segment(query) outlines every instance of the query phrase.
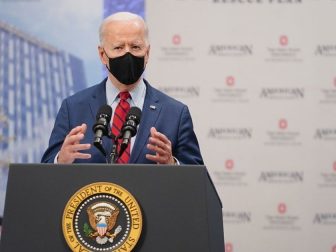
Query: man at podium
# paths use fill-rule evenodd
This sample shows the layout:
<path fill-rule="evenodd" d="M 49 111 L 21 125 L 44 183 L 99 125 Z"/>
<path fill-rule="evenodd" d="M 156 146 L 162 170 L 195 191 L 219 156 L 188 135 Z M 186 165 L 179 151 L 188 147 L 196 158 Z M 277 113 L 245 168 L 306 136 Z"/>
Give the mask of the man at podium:
<path fill-rule="evenodd" d="M 94 163 L 112 162 L 119 163 L 168 164 L 203 164 L 198 142 L 193 129 L 193 125 L 190 113 L 186 105 L 170 97 L 151 86 L 148 81 L 142 77 L 149 58 L 150 48 L 147 26 L 142 18 L 135 14 L 127 12 L 120 12 L 112 15 L 103 20 L 99 30 L 100 43 L 98 47 L 98 53 L 101 61 L 108 71 L 108 77 L 98 84 L 77 93 L 65 99 L 60 107 L 50 138 L 48 148 L 42 158 L 42 162 L 63 164 L 87 162 Z M 101 116 L 111 113 L 105 117 L 110 119 L 108 130 L 113 139 L 106 137 L 100 139 L 98 135 L 102 132 L 94 129 Z M 134 130 L 137 134 L 133 137 L 123 129 L 130 125 L 131 111 L 135 107 L 139 108 L 140 114 Z M 92 144 L 93 140 L 98 137 L 101 142 L 101 148 L 96 148 Z M 126 145 L 121 154 L 119 143 L 120 139 L 126 141 Z M 112 107 L 112 113 L 99 109 L 105 106 Z M 109 158 L 111 153 L 117 154 L 117 158 Z M 116 136 L 121 136 L 117 140 Z"/>

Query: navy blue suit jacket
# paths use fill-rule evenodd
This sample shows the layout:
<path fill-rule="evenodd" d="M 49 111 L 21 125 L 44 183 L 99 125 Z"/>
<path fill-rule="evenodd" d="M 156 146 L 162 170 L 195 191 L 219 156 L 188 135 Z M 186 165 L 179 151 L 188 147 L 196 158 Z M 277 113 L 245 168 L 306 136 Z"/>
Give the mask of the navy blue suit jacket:
<path fill-rule="evenodd" d="M 146 93 L 143 107 L 141 120 L 134 145 L 130 157 L 129 163 L 136 163 L 149 164 L 154 163 L 144 157 L 148 153 L 152 153 L 146 147 L 150 133 L 150 128 L 153 126 L 160 132 L 166 135 L 172 144 L 173 156 L 177 158 L 181 164 L 203 164 L 197 139 L 194 132 L 192 121 L 189 111 L 186 105 L 166 95 L 153 87 L 145 80 L 146 88 Z M 96 120 L 96 114 L 100 107 L 107 103 L 106 98 L 106 79 L 99 84 L 79 92 L 67 98 L 63 102 L 56 118 L 55 124 L 50 137 L 49 146 L 42 158 L 41 162 L 53 163 L 55 157 L 59 151 L 67 134 L 75 127 L 83 123 L 87 124 L 88 128 L 84 138 L 80 143 L 92 143 L 94 136 L 92 128 Z M 92 145 L 91 149 L 84 151 L 92 155 L 90 159 L 76 159 L 75 162 L 80 163 L 102 163 L 106 162 L 105 157 Z M 104 136 L 103 142 L 105 150 L 110 151 L 112 147 L 112 141 Z"/>

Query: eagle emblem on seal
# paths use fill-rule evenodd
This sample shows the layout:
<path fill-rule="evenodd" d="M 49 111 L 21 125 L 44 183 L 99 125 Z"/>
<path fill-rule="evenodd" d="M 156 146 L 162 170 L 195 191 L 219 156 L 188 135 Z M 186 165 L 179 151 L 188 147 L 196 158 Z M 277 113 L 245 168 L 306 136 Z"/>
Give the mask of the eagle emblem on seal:
<path fill-rule="evenodd" d="M 116 224 L 117 218 L 120 211 L 118 207 L 113 204 L 109 202 L 101 201 L 103 202 L 97 202 L 92 204 L 88 206 L 87 211 L 90 227 L 86 222 L 84 225 L 84 232 L 86 236 L 96 240 L 97 243 L 102 245 L 108 242 L 113 243 L 114 238 L 121 232 L 122 228 L 120 225 L 118 226 L 112 231 Z"/>

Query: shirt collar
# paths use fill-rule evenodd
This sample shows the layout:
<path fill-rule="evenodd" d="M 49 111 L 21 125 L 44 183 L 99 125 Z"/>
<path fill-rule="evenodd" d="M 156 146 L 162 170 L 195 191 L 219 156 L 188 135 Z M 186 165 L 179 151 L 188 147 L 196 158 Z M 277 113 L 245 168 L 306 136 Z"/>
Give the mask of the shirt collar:
<path fill-rule="evenodd" d="M 133 90 L 129 92 L 131 96 L 131 99 L 128 99 L 130 103 L 131 106 L 136 106 L 140 108 L 142 108 L 143 104 L 143 101 L 146 90 L 146 86 L 142 78 L 140 81 Z M 106 91 L 107 103 L 112 106 L 114 102 L 119 102 L 119 100 L 118 95 L 120 91 L 114 86 L 109 78 L 107 78 L 106 85 Z"/>

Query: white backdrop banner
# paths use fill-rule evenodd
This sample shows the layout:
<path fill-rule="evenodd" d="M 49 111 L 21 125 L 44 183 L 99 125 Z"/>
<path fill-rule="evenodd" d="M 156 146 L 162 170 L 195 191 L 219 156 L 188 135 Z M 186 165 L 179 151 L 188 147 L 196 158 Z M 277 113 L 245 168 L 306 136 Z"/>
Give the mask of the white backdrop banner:
<path fill-rule="evenodd" d="M 146 18 L 150 28 L 151 56 L 147 71 L 147 77 L 154 86 L 189 105 L 205 162 L 223 202 L 223 214 L 226 252 L 281 252 L 285 251 L 336 252 L 336 67 L 336 35 L 332 27 L 336 20 L 336 1 L 291 0 L 146 0 Z"/>

